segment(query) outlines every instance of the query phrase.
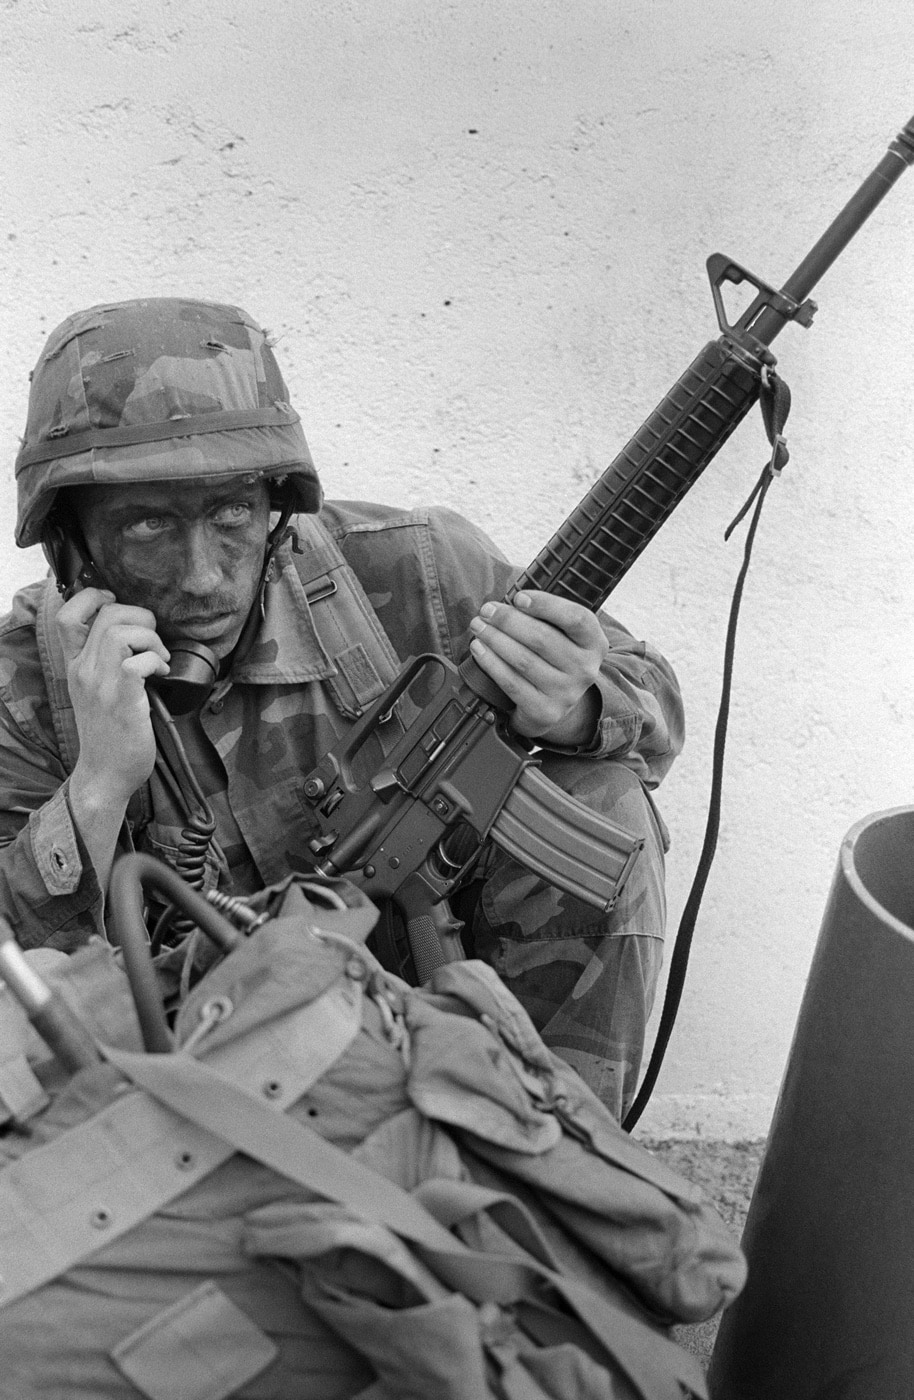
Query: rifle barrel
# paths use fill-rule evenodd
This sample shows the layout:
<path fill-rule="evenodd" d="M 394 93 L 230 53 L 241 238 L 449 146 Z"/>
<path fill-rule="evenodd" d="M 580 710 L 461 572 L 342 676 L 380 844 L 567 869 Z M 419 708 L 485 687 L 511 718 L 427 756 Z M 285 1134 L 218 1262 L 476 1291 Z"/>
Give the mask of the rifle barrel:
<path fill-rule="evenodd" d="M 881 160 L 839 213 L 783 286 L 781 294 L 801 303 L 847 245 L 904 171 L 914 162 L 914 116 L 892 142 Z M 785 324 L 786 317 L 772 307 L 765 307 L 751 327 L 752 336 L 768 346 Z"/>

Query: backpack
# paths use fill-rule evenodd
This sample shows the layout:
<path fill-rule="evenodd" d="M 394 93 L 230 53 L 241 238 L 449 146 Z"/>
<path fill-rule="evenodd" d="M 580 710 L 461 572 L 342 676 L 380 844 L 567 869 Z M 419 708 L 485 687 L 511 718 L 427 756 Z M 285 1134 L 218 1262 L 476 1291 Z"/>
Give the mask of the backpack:
<path fill-rule="evenodd" d="M 421 990 L 385 971 L 364 945 L 376 911 L 346 880 L 327 884 L 291 878 L 261 897 L 262 924 L 209 969 L 177 1011 L 173 1053 L 146 1053 L 137 1009 L 142 997 L 113 948 L 96 939 L 49 977 L 101 1047 L 102 1058 L 72 1074 L 30 1052 L 50 1102 L 0 1136 L 0 1396 L 5 1400 L 145 1397 L 149 1400 L 335 1400 L 669 1400 L 707 1396 L 701 1368 L 668 1334 L 671 1324 L 708 1318 L 739 1292 L 745 1271 L 739 1249 L 697 1191 L 629 1138 L 576 1074 L 545 1047 L 519 1004 L 484 963 L 449 963 Z"/>

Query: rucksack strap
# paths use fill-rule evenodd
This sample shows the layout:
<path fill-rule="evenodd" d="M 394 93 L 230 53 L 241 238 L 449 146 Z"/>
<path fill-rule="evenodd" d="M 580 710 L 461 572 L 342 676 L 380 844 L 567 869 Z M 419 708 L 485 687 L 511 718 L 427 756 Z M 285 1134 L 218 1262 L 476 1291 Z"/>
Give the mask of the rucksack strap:
<path fill-rule="evenodd" d="M 102 1246 L 117 1240 L 208 1176 L 234 1153 L 233 1145 L 179 1116 L 143 1091 L 117 1095 L 96 1113 L 6 1165 L 0 1173 L 0 1308 L 75 1267 Z M 221 1048 L 220 1086 L 236 1081 L 250 1090 L 245 1103 L 263 1082 L 265 1049 L 269 1050 L 273 1110 L 286 1110 L 326 1073 L 357 1036 L 362 1016 L 362 983 L 348 976 L 339 978 L 316 999 L 276 1018 L 260 1036 L 236 1039 Z M 89 1073 L 110 1076 L 110 1068 Z"/>

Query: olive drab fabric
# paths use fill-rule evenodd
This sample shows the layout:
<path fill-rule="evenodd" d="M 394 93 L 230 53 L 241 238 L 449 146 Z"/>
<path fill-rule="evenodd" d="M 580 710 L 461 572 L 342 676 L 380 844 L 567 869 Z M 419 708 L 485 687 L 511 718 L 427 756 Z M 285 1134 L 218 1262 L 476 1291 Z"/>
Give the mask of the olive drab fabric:
<path fill-rule="evenodd" d="M 449 964 L 421 991 L 384 972 L 363 945 L 375 915 L 362 894 L 337 881 L 333 908 L 318 887 L 291 882 L 270 896 L 271 919 L 203 976 L 178 1011 L 175 1054 L 144 1055 L 129 990 L 113 949 L 95 941 L 52 974 L 104 1047 L 105 1062 L 67 1079 L 46 1058 L 34 1066 L 49 1092 L 50 1106 L 0 1137 L 1 1400 L 145 1397 L 149 1400 L 279 1399 L 466 1400 L 673 1400 L 706 1394 L 699 1366 L 667 1335 L 671 1323 L 709 1317 L 736 1295 L 744 1279 L 740 1251 L 697 1191 L 629 1139 L 574 1072 L 547 1050 L 520 1006 L 484 963 Z"/>
<path fill-rule="evenodd" d="M 154 298 L 99 305 L 71 315 L 51 335 L 32 375 L 26 429 L 16 464 L 18 503 L 16 542 L 22 548 L 38 543 L 59 489 L 88 484 L 187 479 L 207 475 L 251 474 L 288 480 L 296 495 L 298 510 L 309 512 L 320 508 L 320 488 L 297 412 L 293 409 L 268 336 L 246 312 L 234 306 L 181 298 Z"/>

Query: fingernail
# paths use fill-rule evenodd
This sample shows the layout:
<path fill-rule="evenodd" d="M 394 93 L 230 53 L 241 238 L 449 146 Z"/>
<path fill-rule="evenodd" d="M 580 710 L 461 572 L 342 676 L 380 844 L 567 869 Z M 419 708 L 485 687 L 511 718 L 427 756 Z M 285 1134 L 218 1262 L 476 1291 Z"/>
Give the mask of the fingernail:
<path fill-rule="evenodd" d="M 491 601 L 485 603 L 480 609 L 480 616 L 487 619 L 492 617 L 495 612 L 495 604 Z"/>
<path fill-rule="evenodd" d="M 514 601 L 515 606 L 523 610 L 528 610 L 531 605 L 531 601 L 530 595 L 524 592 L 520 592 L 515 595 Z"/>

